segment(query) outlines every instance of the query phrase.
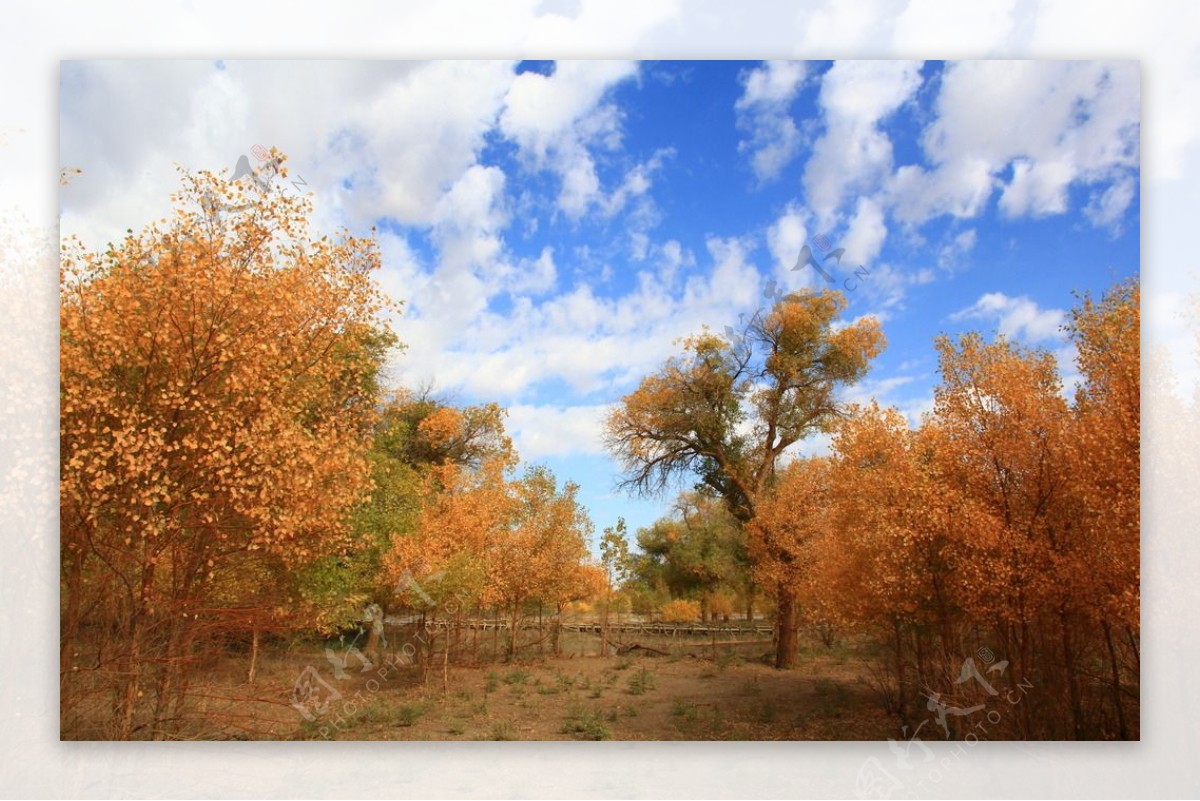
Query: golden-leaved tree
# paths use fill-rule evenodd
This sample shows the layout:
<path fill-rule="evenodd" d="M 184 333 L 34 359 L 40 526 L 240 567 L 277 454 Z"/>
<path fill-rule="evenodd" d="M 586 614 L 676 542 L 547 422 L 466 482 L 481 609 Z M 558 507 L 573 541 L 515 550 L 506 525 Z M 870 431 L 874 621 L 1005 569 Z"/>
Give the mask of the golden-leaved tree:
<path fill-rule="evenodd" d="M 1126 712 L 1130 685 L 1137 686 L 1140 663 L 1140 456 L 1141 425 L 1140 406 L 1140 288 L 1136 281 L 1128 281 L 1111 288 L 1099 301 L 1085 296 L 1072 313 L 1068 328 L 1075 342 L 1082 381 L 1076 392 L 1070 452 L 1072 487 L 1081 542 L 1076 568 L 1089 578 L 1081 593 L 1082 613 L 1102 634 L 1117 736 L 1125 740 L 1133 731 Z"/>
<path fill-rule="evenodd" d="M 941 372 L 932 409 L 914 430 L 896 410 L 860 408 L 838 423 L 829 458 L 801 459 L 789 466 L 761 499 L 749 531 L 765 581 L 792 585 L 810 619 L 873 633 L 891 655 L 886 702 L 902 719 L 948 692 L 957 694 L 947 702 L 965 709 L 1002 690 L 1010 702 L 1036 692 L 1037 702 L 1016 703 L 1004 722 L 1006 736 L 1029 738 L 1136 737 L 1139 680 L 1140 300 L 1136 281 L 1115 285 L 1097 301 L 1085 296 L 1064 327 L 1076 347 L 1080 382 L 1072 398 L 1064 391 L 1054 354 L 999 338 L 989 342 L 977 333 L 936 340 Z M 982 681 L 979 661 L 997 657 Z"/>
<path fill-rule="evenodd" d="M 411 530 L 395 531 L 383 563 L 387 580 L 395 587 L 399 602 L 428 616 L 458 618 L 464 612 L 490 608 L 503 609 L 509 622 L 508 656 L 514 656 L 518 647 L 519 616 L 529 604 L 546 605 L 558 611 L 567 602 L 599 592 L 599 568 L 591 562 L 587 544 L 593 525 L 577 499 L 578 487 L 570 482 L 560 488 L 550 470 L 531 466 L 521 478 L 511 476 L 518 461 L 496 415 L 493 419 L 490 406 L 460 411 L 444 407 L 423 417 L 417 428 L 422 437 L 421 451 L 445 455 L 428 469 L 423 480 L 416 526 Z M 488 436 L 467 436 L 474 427 Z M 463 450 L 463 442 L 475 442 L 471 449 Z"/>
<path fill-rule="evenodd" d="M 380 259 L 372 239 L 312 237 L 307 229 L 311 203 L 264 182 L 252 191 L 203 172 L 185 176 L 172 216 L 99 252 L 88 252 L 77 241 L 64 242 L 61 281 L 61 528 L 63 601 L 61 659 L 64 715 L 87 686 L 112 692 L 112 737 L 168 736 L 180 720 L 189 667 L 199 649 L 220 635 L 295 622 L 304 611 L 293 586 L 294 569 L 341 546 L 347 537 L 346 516 L 368 487 L 367 453 L 379 394 L 377 377 L 393 338 L 381 319 L 386 303 L 371 277 Z"/>
<path fill-rule="evenodd" d="M 764 314 L 755 314 L 733 342 L 706 332 L 683 342 L 684 354 L 674 357 L 622 399 L 607 421 L 607 447 L 623 467 L 625 488 L 643 495 L 657 495 L 681 477 L 695 476 L 724 500 L 732 514 L 744 524 L 754 519 L 758 503 L 775 479 L 776 467 L 785 450 L 806 437 L 826 430 L 845 411 L 837 391 L 860 380 L 885 343 L 877 320 L 869 318 L 841 326 L 833 325 L 847 303 L 841 292 L 826 292 L 789 295 Z M 792 666 L 797 648 L 798 609 L 793 587 L 785 582 L 776 586 L 776 667 Z M 785 562 L 789 555 L 783 551 L 773 556 Z"/>

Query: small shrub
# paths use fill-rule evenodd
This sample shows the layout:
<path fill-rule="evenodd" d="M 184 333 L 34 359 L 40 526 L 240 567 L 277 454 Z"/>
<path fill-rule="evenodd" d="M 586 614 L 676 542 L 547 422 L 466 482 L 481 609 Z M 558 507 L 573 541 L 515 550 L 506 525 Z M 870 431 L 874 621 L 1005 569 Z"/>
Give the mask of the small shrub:
<path fill-rule="evenodd" d="M 492 730 L 490 739 L 498 741 L 510 741 L 518 739 L 517 732 L 512 723 L 508 722 L 502 722 L 495 725 Z"/>
<path fill-rule="evenodd" d="M 604 724 L 602 713 L 597 709 L 585 709 L 573 706 L 564 722 L 561 732 L 574 735 L 576 739 L 585 740 L 606 740 L 611 738 L 611 730 Z"/>
<path fill-rule="evenodd" d="M 503 679 L 506 684 L 513 685 L 523 685 L 529 679 L 531 674 L 526 670 L 519 668 L 515 668 L 507 673 Z"/>
<path fill-rule="evenodd" d="M 397 725 L 405 727 L 412 726 L 426 711 L 423 705 L 412 705 L 406 704 L 399 707 L 396 712 L 396 721 Z"/>
<path fill-rule="evenodd" d="M 630 677 L 628 684 L 628 690 L 631 694 L 638 695 L 644 694 L 648 690 L 654 689 L 655 685 L 654 676 L 644 667 Z"/>

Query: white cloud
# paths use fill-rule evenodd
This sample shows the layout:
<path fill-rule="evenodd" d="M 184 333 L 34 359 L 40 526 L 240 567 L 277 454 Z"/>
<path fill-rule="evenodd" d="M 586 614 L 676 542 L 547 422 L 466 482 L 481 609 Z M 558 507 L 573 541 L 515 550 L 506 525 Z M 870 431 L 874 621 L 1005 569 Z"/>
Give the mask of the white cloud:
<path fill-rule="evenodd" d="M 1057 214 L 1068 210 L 1068 188 L 1075 183 L 1098 184 L 1127 181 L 1139 164 L 1140 108 L 1139 73 L 1135 62 L 1005 61 L 963 61 L 946 65 L 935 107 L 937 117 L 923 132 L 920 143 L 931 166 L 905 165 L 887 182 L 889 202 L 897 219 L 914 225 L 936 216 L 973 217 L 981 213 L 996 187 L 1001 186 L 1000 209 L 1009 216 Z M 1110 198 L 1109 214 L 1116 215 L 1122 193 Z M 1005 184 L 1000 176 L 1011 167 L 1013 177 Z"/>
<path fill-rule="evenodd" d="M 885 262 L 855 266 L 852 277 L 847 277 L 842 285 L 846 288 L 853 287 L 853 291 L 862 292 L 867 299 L 880 310 L 874 313 L 881 319 L 887 319 L 888 315 L 885 310 L 902 307 L 909 287 L 931 283 L 934 279 L 933 271 L 926 268 L 911 270 L 905 270 Z"/>
<path fill-rule="evenodd" d="M 900 375 L 883 378 L 867 378 L 852 386 L 846 388 L 843 394 L 843 400 L 848 403 L 867 405 L 874 400 L 885 406 L 888 402 L 888 397 L 896 390 L 913 382 L 913 377 Z"/>
<path fill-rule="evenodd" d="M 804 245 L 808 238 L 807 222 L 808 218 L 807 212 L 796 204 L 790 203 L 779 218 L 768 228 L 767 236 L 768 246 L 773 258 L 776 276 L 786 278 L 791 272 Z"/>
<path fill-rule="evenodd" d="M 995 321 L 1000 334 L 1012 339 L 1033 343 L 1045 340 L 1061 340 L 1065 336 L 1060 329 L 1066 320 L 1066 313 L 1060 309 L 1040 309 L 1037 303 L 1026 297 L 1011 297 L 999 291 L 983 295 L 972 306 L 952 314 L 949 319 L 957 321 L 973 319 Z"/>
<path fill-rule="evenodd" d="M 947 244 L 940 248 L 938 256 L 938 267 L 949 272 L 954 272 L 961 269 L 964 257 L 973 250 L 977 240 L 977 235 L 975 229 L 967 229 L 959 233 Z"/>
<path fill-rule="evenodd" d="M 929 170 L 919 165 L 905 165 L 899 168 L 887 182 L 885 189 L 892 215 L 898 221 L 911 225 L 922 223 L 928 219 L 945 214 L 958 218 L 970 218 L 979 215 L 984 209 L 998 181 L 992 174 L 992 167 L 986 159 L 965 156 L 954 161 Z"/>
<path fill-rule="evenodd" d="M 1038 216 L 1061 213 L 1067 209 L 1067 188 L 1076 173 L 1070 163 L 1058 160 L 1037 162 L 1025 159 L 1018 159 L 1012 163 L 1013 173 L 1012 180 L 1004 190 L 999 201 L 1000 210 L 1010 217 L 1018 217 L 1027 215 Z"/>
<path fill-rule="evenodd" d="M 1132 176 L 1125 176 L 1101 191 L 1093 191 L 1084 210 L 1085 215 L 1096 227 L 1108 227 L 1118 231 L 1120 219 L 1131 204 L 1136 190 L 1136 184 Z"/>
<path fill-rule="evenodd" d="M 561 456 L 575 454 L 604 454 L 603 439 L 603 423 L 612 406 L 608 405 L 559 406 L 518 404 L 508 407 L 506 427 L 522 460 L 533 461 L 549 456 Z"/>
<path fill-rule="evenodd" d="M 744 92 L 735 103 L 738 126 L 750 133 L 750 138 L 739 142 L 739 151 L 750 151 L 751 166 L 761 183 L 776 178 L 798 152 L 801 140 L 800 134 L 789 112 L 790 106 L 803 84 L 807 75 L 807 64 L 799 61 L 767 61 L 764 65 L 749 72 L 743 79 Z"/>
<path fill-rule="evenodd" d="M 887 230 L 882 209 L 875 201 L 867 197 L 860 197 L 856 204 L 855 213 L 848 225 L 848 229 L 842 241 L 842 245 L 846 250 L 842 263 L 863 264 L 870 264 L 880 253 L 887 235 Z"/>
<path fill-rule="evenodd" d="M 879 124 L 913 96 L 920 84 L 920 63 L 903 61 L 839 61 L 823 76 L 818 103 L 823 110 L 826 126 L 824 132 L 814 145 L 804 173 L 803 182 L 809 205 L 817 216 L 818 228 L 829 229 L 846 195 L 851 192 L 873 193 L 891 172 L 893 163 L 892 143 L 886 133 L 879 129 Z"/>
<path fill-rule="evenodd" d="M 938 0 L 911 0 L 895 22 L 894 43 L 900 51 L 922 50 L 927 52 L 935 51 L 944 55 L 961 54 L 977 58 L 997 48 L 1014 26 L 1015 0 L 977 0 L 969 4 L 947 4 Z"/>
<path fill-rule="evenodd" d="M 657 268 L 640 271 L 635 289 L 620 297 L 599 297 L 586 282 L 535 305 L 528 299 L 516 302 L 502 314 L 474 306 L 461 312 L 453 308 L 473 296 L 482 297 L 471 273 L 457 274 L 458 284 L 450 284 L 440 276 L 419 292 L 418 312 L 401 320 L 398 327 L 409 348 L 395 367 L 407 384 L 436 379 L 440 386 L 506 402 L 522 400 L 545 381 L 559 380 L 580 395 L 629 386 L 674 352 L 676 339 L 734 319 L 739 311 L 750 311 L 758 300 L 760 274 L 747 257 L 748 244 L 740 239 L 710 237 L 706 242 L 709 257 L 705 272 L 677 281 L 676 271 L 696 259 L 675 241 L 648 247 L 657 256 Z"/>
<path fill-rule="evenodd" d="M 494 125 L 506 89 L 513 79 L 511 63 L 490 61 L 432 62 L 226 61 L 222 70 L 209 61 L 168 61 L 148 70 L 143 62 L 92 62 L 65 66 L 62 93 L 63 163 L 85 166 L 87 171 L 62 192 L 63 230 L 76 231 L 89 243 L 101 244 L 166 213 L 169 195 L 179 187 L 174 162 L 194 170 L 232 171 L 237 159 L 257 144 L 278 147 L 289 156 L 292 174 L 302 176 L 314 193 L 314 222 L 322 228 L 366 226 L 382 216 L 410 225 L 431 225 L 440 197 L 476 162 L 486 131 Z M 294 86 L 305 86 L 304 102 L 294 101 Z"/>
<path fill-rule="evenodd" d="M 530 167 L 538 170 L 549 169 L 561 177 L 558 207 L 571 218 L 580 218 L 593 203 L 602 202 L 601 185 L 591 147 L 615 150 L 621 141 L 619 113 L 614 105 L 603 100 L 612 87 L 638 74 L 638 63 L 626 61 L 560 61 L 551 76 L 527 71 L 515 78 L 504 99 L 504 109 L 499 118 L 499 128 L 504 135 L 516 142 Z"/>
<path fill-rule="evenodd" d="M 1153 110 L 1154 123 L 1145 129 L 1146 141 L 1156 156 L 1146 164 L 1148 177 L 1165 182 L 1181 178 L 1189 158 L 1194 158 L 1200 134 L 1200 117 L 1194 113 L 1195 99 L 1200 93 L 1200 61 L 1195 57 L 1200 41 L 1200 6 L 1186 0 L 1173 2 L 1162 14 L 1150 14 L 1141 6 L 1117 4 L 1105 9 L 1105 13 L 1081 15 L 1079 7 L 1071 0 L 1040 0 L 1028 44 L 1031 53 L 1119 54 L 1128 58 L 1144 58 L 1147 65 L 1146 107 Z M 1136 74 L 1137 62 L 1129 62 L 1125 65 Z"/>
<path fill-rule="evenodd" d="M 621 183 L 606 197 L 600 196 L 598 184 L 595 193 L 599 212 L 606 218 L 614 217 L 632 203 L 637 203 L 634 212 L 634 222 L 648 228 L 657 221 L 657 213 L 654 204 L 647 194 L 653 185 L 652 178 L 654 173 L 661 169 L 665 160 L 675 153 L 671 148 L 665 148 L 657 151 L 646 161 L 637 164 L 627 171 Z"/>

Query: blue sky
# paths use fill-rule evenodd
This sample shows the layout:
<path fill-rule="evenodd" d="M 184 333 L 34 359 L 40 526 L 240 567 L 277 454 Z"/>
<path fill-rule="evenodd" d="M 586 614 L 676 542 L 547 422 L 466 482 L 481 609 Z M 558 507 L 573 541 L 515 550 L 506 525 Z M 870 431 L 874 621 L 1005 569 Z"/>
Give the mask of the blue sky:
<path fill-rule="evenodd" d="M 521 454 L 578 483 L 598 531 L 623 515 L 635 529 L 662 514 L 672 498 L 642 502 L 614 492 L 615 469 L 599 442 L 604 411 L 675 350 L 674 341 L 707 325 L 718 331 L 761 306 L 770 281 L 785 291 L 825 284 L 815 270 L 791 270 L 802 247 L 821 234 L 847 254 L 831 271 L 849 291 L 848 319 L 874 314 L 890 343 L 866 379 L 846 397 L 896 405 L 915 422 L 930 405 L 937 367 L 931 340 L 939 333 L 998 332 L 1054 353 L 1070 386 L 1073 352 L 1059 329 L 1077 291 L 1097 292 L 1139 271 L 1139 73 L 1134 62 L 434 62 L 181 62 L 65 62 L 62 69 L 60 162 L 85 171 L 61 193 L 62 229 L 95 246 L 162 215 L 176 179 L 173 165 L 227 171 L 256 144 L 279 147 L 311 190 L 317 227 L 379 228 L 385 289 L 407 305 L 394 325 L 408 348 L 389 368 L 396 384 L 426 383 L 462 403 L 496 401 L 510 408 L 509 425 Z M 818 453 L 825 444 L 814 440 L 800 449 Z"/>

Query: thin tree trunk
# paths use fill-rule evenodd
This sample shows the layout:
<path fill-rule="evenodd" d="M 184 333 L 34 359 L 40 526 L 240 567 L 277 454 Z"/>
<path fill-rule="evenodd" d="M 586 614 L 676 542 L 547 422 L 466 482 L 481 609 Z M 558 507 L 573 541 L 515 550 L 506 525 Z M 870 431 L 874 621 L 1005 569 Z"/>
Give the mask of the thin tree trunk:
<path fill-rule="evenodd" d="M 1121 695 L 1120 672 L 1118 659 L 1112 636 L 1111 627 L 1106 619 L 1102 624 L 1110 660 L 1113 700 L 1116 710 L 1118 722 L 1119 735 L 1122 740 L 1129 740 L 1129 735 Z"/>
<path fill-rule="evenodd" d="M 171 710 L 172 705 L 171 700 L 176 680 L 181 670 L 180 661 L 180 651 L 181 625 L 177 613 L 171 623 L 166 646 L 162 655 L 159 680 L 156 690 L 156 698 L 151 737 L 155 740 L 161 739 L 167 728 L 166 721 L 172 717 Z"/>
<path fill-rule="evenodd" d="M 510 621 L 510 632 L 508 654 L 508 661 L 512 661 L 515 659 L 517 647 L 517 628 L 519 612 L 519 604 L 514 603 L 512 607 Z"/>
<path fill-rule="evenodd" d="M 791 588 L 781 584 L 778 593 L 776 628 L 777 632 L 777 645 L 775 657 L 775 668 L 780 669 L 789 669 L 794 666 L 797 649 L 798 609 L 795 593 Z"/>
<path fill-rule="evenodd" d="M 140 683 L 142 624 L 139 611 L 134 611 L 134 618 L 131 622 L 128 646 L 122 665 L 124 679 L 118 706 L 118 727 L 116 740 L 130 740 Z"/>
<path fill-rule="evenodd" d="M 1140 676 L 1140 648 L 1138 638 L 1132 627 L 1126 626 L 1126 634 L 1131 648 L 1131 652 L 1134 658 L 1136 674 Z"/>
<path fill-rule="evenodd" d="M 442 664 L 443 692 L 443 699 L 448 698 L 448 669 L 450 645 L 449 631 L 447 631 L 447 635 L 445 640 Z"/>
<path fill-rule="evenodd" d="M 1060 606 L 1059 616 L 1060 620 L 1060 632 L 1063 651 L 1065 674 L 1072 717 L 1074 739 L 1079 740 L 1083 739 L 1083 718 L 1080 691 L 1075 670 L 1075 655 L 1065 608 Z"/>
<path fill-rule="evenodd" d="M 81 578 L 83 557 L 80 552 L 71 551 L 70 564 L 65 590 L 67 595 L 67 607 L 64 612 L 62 627 L 60 634 L 60 713 L 64 713 L 72 708 L 72 699 L 74 659 L 74 651 L 78 645 L 77 640 L 80 609 Z"/>
<path fill-rule="evenodd" d="M 260 633 L 259 628 L 255 627 L 252 634 L 252 646 L 247 679 L 247 683 L 253 685 L 256 677 L 256 666 L 259 649 L 260 637 Z"/>

